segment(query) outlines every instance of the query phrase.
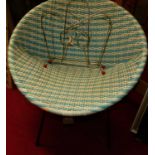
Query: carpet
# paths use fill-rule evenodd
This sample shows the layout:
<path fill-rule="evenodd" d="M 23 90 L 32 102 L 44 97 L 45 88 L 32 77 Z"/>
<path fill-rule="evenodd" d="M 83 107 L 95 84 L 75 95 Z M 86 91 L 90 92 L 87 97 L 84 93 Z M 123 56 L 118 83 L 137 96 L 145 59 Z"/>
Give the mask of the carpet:
<path fill-rule="evenodd" d="M 119 103 L 112 107 L 110 115 L 111 117 L 111 139 L 112 137 L 111 146 L 111 150 L 108 150 L 106 143 L 104 111 L 98 114 L 86 117 L 77 117 L 74 125 L 66 126 L 62 125 L 62 117 L 57 115 L 51 114 L 47 114 L 40 142 L 45 145 L 50 145 L 50 147 L 44 146 L 40 147 L 36 147 L 35 143 L 37 135 L 42 112 L 42 110 L 31 104 L 29 102 L 17 89 L 12 90 L 10 89 L 6 89 L 7 95 L 7 138 L 7 155 L 104 155 L 147 155 L 148 146 L 139 140 L 129 131 L 135 116 L 138 109 L 141 98 L 134 95 L 129 95 Z M 135 105 L 134 100 L 136 103 Z"/>

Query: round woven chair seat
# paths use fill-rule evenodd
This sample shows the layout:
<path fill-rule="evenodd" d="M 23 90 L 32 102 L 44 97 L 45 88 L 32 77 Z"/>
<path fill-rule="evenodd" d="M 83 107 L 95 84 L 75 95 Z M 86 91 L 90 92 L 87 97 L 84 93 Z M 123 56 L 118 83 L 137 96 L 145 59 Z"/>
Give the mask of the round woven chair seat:
<path fill-rule="evenodd" d="M 9 50 L 9 57 L 8 57 L 10 69 L 14 80 L 21 92 L 34 104 L 47 111 L 61 115 L 71 116 L 86 115 L 101 111 L 113 105 L 123 98 L 133 87 L 137 82 L 143 70 L 145 64 L 147 52 L 147 48 L 145 36 L 140 26 L 133 16 L 121 7 L 114 3 L 108 0 L 104 0 L 98 1 L 92 0 L 88 2 L 80 0 L 73 1 L 65 0 L 55 0 L 42 3 L 33 9 L 24 16 L 15 29 L 10 41 Z"/>

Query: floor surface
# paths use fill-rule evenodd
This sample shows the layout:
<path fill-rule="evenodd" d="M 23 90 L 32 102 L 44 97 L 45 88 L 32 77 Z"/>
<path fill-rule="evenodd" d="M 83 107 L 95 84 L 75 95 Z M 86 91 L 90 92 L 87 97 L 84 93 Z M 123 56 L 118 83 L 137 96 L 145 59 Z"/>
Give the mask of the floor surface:
<path fill-rule="evenodd" d="M 62 117 L 52 114 L 47 114 L 45 122 L 40 141 L 44 146 L 38 147 L 35 144 L 36 139 L 38 132 L 39 127 L 42 113 L 42 110 L 33 105 L 16 89 L 12 90 L 7 88 L 7 151 L 7 155 L 147 155 L 147 145 L 137 139 L 130 131 L 131 126 L 139 106 L 139 99 L 134 93 L 129 96 L 131 100 L 125 99 L 111 108 L 110 116 L 111 118 L 111 147 L 110 151 L 107 147 L 107 141 L 105 117 L 105 113 L 104 111 L 98 114 L 92 116 L 86 117 L 79 117 L 75 119 L 74 125 L 66 126 L 62 125 Z"/>

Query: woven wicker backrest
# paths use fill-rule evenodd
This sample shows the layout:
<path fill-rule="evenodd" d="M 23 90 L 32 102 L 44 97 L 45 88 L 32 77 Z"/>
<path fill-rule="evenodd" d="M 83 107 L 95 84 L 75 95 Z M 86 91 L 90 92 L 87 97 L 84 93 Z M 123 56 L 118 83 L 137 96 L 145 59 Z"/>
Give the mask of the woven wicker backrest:
<path fill-rule="evenodd" d="M 76 64 L 79 61 L 84 62 L 84 64 L 88 64 L 90 60 L 90 64 L 104 63 L 106 66 L 110 66 L 114 65 L 118 63 L 126 62 L 137 56 L 141 53 L 140 51 L 142 46 L 139 40 L 143 38 L 145 42 L 145 39 L 143 33 L 140 28 L 136 21 L 125 11 L 119 7 L 113 7 L 117 4 L 108 4 L 101 2 L 95 2 L 93 1 L 88 3 L 87 1 L 63 1 L 50 1 L 36 8 L 29 13 L 22 21 L 22 26 L 18 25 L 19 29 L 22 27 L 18 33 L 20 37 L 16 37 L 16 40 L 22 48 L 24 47 L 25 51 L 29 53 L 34 56 L 40 57 L 42 59 L 56 58 L 61 59 L 77 60 L 77 62 L 72 62 Z M 19 33 L 23 34 L 22 39 Z M 145 43 L 143 46 L 145 47 Z"/>

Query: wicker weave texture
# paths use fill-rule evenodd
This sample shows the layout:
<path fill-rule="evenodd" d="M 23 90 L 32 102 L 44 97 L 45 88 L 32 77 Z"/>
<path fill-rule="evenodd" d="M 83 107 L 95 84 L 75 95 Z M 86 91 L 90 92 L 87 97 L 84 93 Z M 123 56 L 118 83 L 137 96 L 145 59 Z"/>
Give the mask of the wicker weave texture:
<path fill-rule="evenodd" d="M 11 38 L 9 49 L 9 65 L 15 82 L 23 94 L 34 104 L 46 110 L 57 114 L 74 116 L 91 114 L 105 109 L 116 103 L 129 92 L 138 80 L 144 67 L 147 53 L 147 48 L 145 36 L 138 22 L 125 10 L 116 4 L 108 0 L 104 0 L 98 1 L 92 0 L 88 2 L 90 10 L 89 21 L 86 1 L 82 1 L 78 0 L 74 1 L 60 0 L 55 1 L 47 1 L 32 9 L 18 24 Z M 67 35 L 72 36 L 72 45 L 67 48 L 66 52 L 66 56 L 63 62 L 70 65 L 64 65 L 60 63 L 49 64 L 47 68 L 43 67 L 48 60 L 50 56 L 60 58 L 63 54 L 63 44 L 61 40 L 61 35 L 63 35 L 65 21 L 67 29 L 71 29 Z M 80 65 L 85 63 L 86 56 L 84 51 L 87 41 L 85 35 L 88 31 L 88 21 L 90 24 L 89 29 L 90 41 L 88 55 L 91 64 L 98 62 L 103 53 L 101 64 L 106 66 L 106 74 L 102 75 L 99 67 L 95 68 L 87 67 L 88 66 L 82 67 Z M 109 27 L 108 28 L 109 21 L 106 17 L 111 21 L 112 26 L 111 33 L 106 46 L 105 50 L 103 50 Z M 68 3 L 70 3 L 68 9 L 67 22 L 66 19 L 66 8 Z M 76 25 L 72 30 L 71 28 Z"/>

